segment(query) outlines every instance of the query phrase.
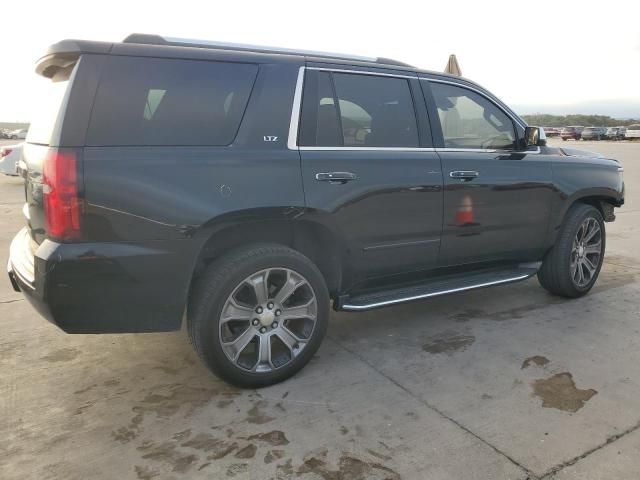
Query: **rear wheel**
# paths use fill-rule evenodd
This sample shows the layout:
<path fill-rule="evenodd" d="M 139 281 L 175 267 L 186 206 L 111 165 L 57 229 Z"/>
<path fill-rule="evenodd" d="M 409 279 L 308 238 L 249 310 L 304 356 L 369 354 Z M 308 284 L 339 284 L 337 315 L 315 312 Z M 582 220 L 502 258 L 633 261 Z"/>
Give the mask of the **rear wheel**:
<path fill-rule="evenodd" d="M 596 208 L 585 204 L 574 204 L 567 213 L 556 243 L 544 259 L 543 264 L 537 275 L 540 284 L 552 294 L 573 298 L 583 296 L 592 288 L 596 281 L 602 265 L 605 249 L 605 228 L 602 216 Z"/>
<path fill-rule="evenodd" d="M 287 247 L 278 245 L 256 245 L 235 251 L 214 262 L 197 281 L 189 305 L 188 320 L 189 334 L 195 349 L 211 371 L 228 382 L 241 387 L 260 387 L 283 381 L 296 373 L 309 361 L 318 348 L 326 332 L 329 313 L 329 297 L 323 277 L 315 265 L 303 255 Z"/>

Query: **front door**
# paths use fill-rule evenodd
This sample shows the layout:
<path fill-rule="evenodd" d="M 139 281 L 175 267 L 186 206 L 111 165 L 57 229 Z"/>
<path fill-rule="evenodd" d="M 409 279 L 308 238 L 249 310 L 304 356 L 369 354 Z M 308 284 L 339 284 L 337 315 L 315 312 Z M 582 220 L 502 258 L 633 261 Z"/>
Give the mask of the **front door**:
<path fill-rule="evenodd" d="M 438 258 L 442 220 L 442 172 L 439 158 L 431 146 L 431 137 L 422 93 L 416 76 L 402 74 L 343 71 L 324 66 L 320 67 L 307 67 L 305 78 L 299 139 L 306 204 L 317 220 L 324 222 L 341 237 L 346 247 L 346 260 L 360 277 L 370 277 L 424 269 L 435 266 Z"/>
<path fill-rule="evenodd" d="M 539 258 L 544 248 L 553 190 L 551 163 L 539 149 L 532 151 L 518 151 L 518 136 L 514 120 L 486 96 L 463 86 L 434 81 L 424 82 L 428 84 L 437 112 L 442 139 L 442 148 L 437 148 L 442 160 L 444 180 L 444 207 L 443 230 L 440 262 L 442 266 L 448 266 L 495 261 L 527 261 Z"/>

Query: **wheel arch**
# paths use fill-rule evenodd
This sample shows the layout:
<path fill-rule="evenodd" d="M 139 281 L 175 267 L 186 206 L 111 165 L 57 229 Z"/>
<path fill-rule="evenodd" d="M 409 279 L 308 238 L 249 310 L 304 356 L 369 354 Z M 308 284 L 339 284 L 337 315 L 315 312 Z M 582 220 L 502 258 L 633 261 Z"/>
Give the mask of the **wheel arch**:
<path fill-rule="evenodd" d="M 201 246 L 194 264 L 191 282 L 200 275 L 209 264 L 229 251 L 248 245 L 262 243 L 271 243 L 285 245 L 303 254 L 315 264 L 323 275 L 330 295 L 335 295 L 341 289 L 344 252 L 343 243 L 338 232 L 328 224 L 306 214 L 308 210 L 298 207 L 255 209 L 238 212 L 215 219 L 202 226 L 197 233 Z"/>
<path fill-rule="evenodd" d="M 590 205 L 597 209 L 601 214 L 606 222 L 615 221 L 614 208 L 620 206 L 621 202 L 618 196 L 610 188 L 591 188 L 576 192 L 565 200 L 554 219 L 550 233 L 550 245 L 554 244 L 560 229 L 565 220 L 567 214 L 573 206 L 580 203 Z"/>

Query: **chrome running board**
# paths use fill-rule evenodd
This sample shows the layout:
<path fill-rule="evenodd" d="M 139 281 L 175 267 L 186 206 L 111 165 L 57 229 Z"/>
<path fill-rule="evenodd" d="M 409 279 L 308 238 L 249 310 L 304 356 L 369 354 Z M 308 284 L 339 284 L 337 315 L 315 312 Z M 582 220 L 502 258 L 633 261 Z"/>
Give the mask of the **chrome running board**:
<path fill-rule="evenodd" d="M 337 307 L 338 310 L 353 311 L 361 311 L 444 295 L 525 280 L 536 274 L 541 263 L 530 263 L 513 268 L 473 273 L 462 276 L 450 277 L 446 279 L 438 279 L 422 284 L 371 293 L 365 293 L 344 298 Z"/>

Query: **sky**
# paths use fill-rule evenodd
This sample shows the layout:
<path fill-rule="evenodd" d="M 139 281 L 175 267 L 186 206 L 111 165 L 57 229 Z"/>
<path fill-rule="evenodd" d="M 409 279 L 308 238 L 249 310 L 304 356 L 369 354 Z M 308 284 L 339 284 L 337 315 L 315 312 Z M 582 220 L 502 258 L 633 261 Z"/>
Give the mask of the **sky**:
<path fill-rule="evenodd" d="M 575 113 L 567 110 L 594 109 L 592 113 L 609 114 L 624 111 L 623 115 L 640 117 L 640 0 L 620 0 L 610 3 L 602 0 L 508 1 L 494 0 L 355 1 L 339 0 L 201 1 L 183 0 L 170 2 L 137 0 L 100 2 L 63 0 L 17 0 L 12 3 L 13 12 L 3 14 L 0 86 L 0 121 L 27 121 L 38 107 L 36 91 L 43 81 L 34 72 L 34 63 L 50 44 L 65 38 L 87 39 L 118 42 L 133 32 L 193 38 L 394 58 L 428 70 L 443 71 L 450 53 L 456 54 L 464 76 L 481 84 L 521 113 Z"/>

